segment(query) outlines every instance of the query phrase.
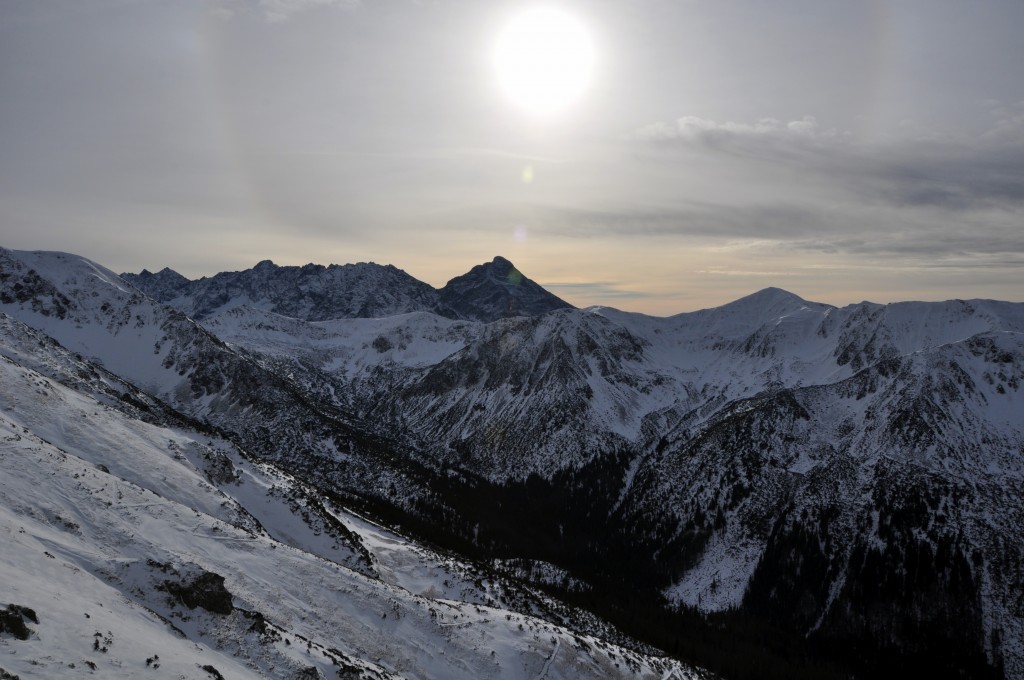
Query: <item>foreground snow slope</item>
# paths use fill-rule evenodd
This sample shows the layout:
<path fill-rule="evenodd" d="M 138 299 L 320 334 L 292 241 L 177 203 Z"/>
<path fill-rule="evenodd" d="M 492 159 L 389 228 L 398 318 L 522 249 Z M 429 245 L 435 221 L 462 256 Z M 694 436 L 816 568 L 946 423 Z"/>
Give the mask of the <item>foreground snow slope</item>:
<path fill-rule="evenodd" d="M 639 655 L 529 616 L 477 604 L 414 595 L 407 589 L 370 578 L 331 560 L 348 560 L 347 552 L 312 543 L 312 527 L 288 518 L 293 510 L 267 492 L 272 472 L 246 462 L 226 443 L 193 431 L 144 423 L 17 362 L 12 356 L 25 355 L 25 343 L 6 343 L 0 362 L 0 543 L 0 602 L 33 609 L 39 623 L 29 622 L 29 639 L 0 635 L 0 668 L 23 677 L 72 677 L 97 673 L 105 677 L 204 677 L 208 666 L 226 677 L 334 677 L 340 668 L 363 672 L 366 677 L 465 678 L 662 677 L 671 672 L 691 678 L 677 663 Z M 225 455 L 234 472 L 215 478 L 203 467 L 205 456 Z M 60 351 L 54 356 L 37 356 L 38 364 L 60 364 Z M 423 585 L 424 569 L 417 580 L 394 579 L 411 587 Z"/>

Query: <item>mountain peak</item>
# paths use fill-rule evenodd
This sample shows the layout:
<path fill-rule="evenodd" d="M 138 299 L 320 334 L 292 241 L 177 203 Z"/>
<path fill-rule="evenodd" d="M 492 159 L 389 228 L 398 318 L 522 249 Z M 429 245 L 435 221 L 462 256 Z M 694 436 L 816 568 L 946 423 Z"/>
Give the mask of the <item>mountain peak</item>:
<path fill-rule="evenodd" d="M 473 268 L 469 273 L 477 272 L 481 275 L 487 276 L 504 285 L 519 286 L 523 280 L 523 276 L 511 261 L 499 255 L 493 258 L 491 262 L 479 265 Z"/>
<path fill-rule="evenodd" d="M 750 298 L 780 300 L 794 300 L 804 302 L 805 300 L 794 293 L 778 287 L 771 286 L 762 289 L 748 296 Z"/>
<path fill-rule="evenodd" d="M 508 259 L 497 255 L 492 261 L 475 266 L 467 273 L 452 279 L 440 290 L 441 302 L 458 317 L 488 322 L 516 316 L 534 316 L 558 309 L 568 309 L 572 306 L 546 290 L 538 284 L 527 278 Z"/>
<path fill-rule="evenodd" d="M 184 276 L 169 267 L 165 267 L 154 273 L 144 269 L 138 274 L 122 273 L 121 278 L 155 299 L 160 300 L 168 300 L 176 297 L 189 285 L 189 280 Z"/>
<path fill-rule="evenodd" d="M 822 303 L 810 302 L 796 294 L 778 287 L 767 287 L 725 305 L 724 308 L 749 308 L 764 311 L 775 311 L 785 308 L 800 308 L 806 306 L 818 306 Z"/>

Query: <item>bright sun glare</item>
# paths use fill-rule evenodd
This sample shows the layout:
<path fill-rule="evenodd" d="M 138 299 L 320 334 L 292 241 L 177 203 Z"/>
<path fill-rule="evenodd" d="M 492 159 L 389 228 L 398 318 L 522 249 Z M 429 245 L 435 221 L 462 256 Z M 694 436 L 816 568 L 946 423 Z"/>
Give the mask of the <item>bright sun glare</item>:
<path fill-rule="evenodd" d="M 543 115 L 559 112 L 578 99 L 590 83 L 594 64 L 594 51 L 590 37 L 582 24 L 571 15 L 553 8 L 535 8 L 518 15 L 500 31 L 494 50 L 493 58 L 499 84 L 505 95 L 519 107 L 531 113 Z"/>

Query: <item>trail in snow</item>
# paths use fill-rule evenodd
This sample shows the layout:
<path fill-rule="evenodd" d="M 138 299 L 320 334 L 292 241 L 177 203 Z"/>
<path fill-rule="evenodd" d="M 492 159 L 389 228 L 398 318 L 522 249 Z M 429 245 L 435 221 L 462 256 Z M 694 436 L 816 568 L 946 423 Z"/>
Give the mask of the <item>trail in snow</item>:
<path fill-rule="evenodd" d="M 545 678 L 560 649 L 560 640 L 556 637 L 554 648 L 550 656 L 549 656 L 539 674 L 537 675 L 535 680 L 541 680 Z"/>

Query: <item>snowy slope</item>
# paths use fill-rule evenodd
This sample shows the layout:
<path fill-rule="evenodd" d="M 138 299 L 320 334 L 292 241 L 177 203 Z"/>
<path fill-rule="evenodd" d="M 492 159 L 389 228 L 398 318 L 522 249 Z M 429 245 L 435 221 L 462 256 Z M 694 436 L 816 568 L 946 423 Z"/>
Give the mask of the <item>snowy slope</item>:
<path fill-rule="evenodd" d="M 735 402 L 693 432 L 676 432 L 640 467 L 623 507 L 628 522 L 653 517 L 690 535 L 689 563 L 666 592 L 671 598 L 711 612 L 742 606 L 812 633 L 847 630 L 849 613 L 863 610 L 867 625 L 877 626 L 889 645 L 912 652 L 917 644 L 899 630 L 915 630 L 918 612 L 959 623 L 929 637 L 947 636 L 950 649 L 972 637 L 1011 678 L 1024 672 L 1019 604 L 1022 563 L 1020 526 L 1024 526 L 1024 404 L 1019 388 L 1024 380 L 1024 337 L 1019 332 L 987 332 L 890 359 L 834 383 L 790 389 Z M 905 579 L 920 570 L 932 575 L 915 586 Z M 676 519 L 664 521 L 666 507 Z"/>
<path fill-rule="evenodd" d="M 249 452 L 265 460 L 289 463 L 289 471 L 342 491 L 346 489 L 410 488 L 415 482 L 379 459 L 393 453 L 377 433 L 361 430 L 332 398 L 330 382 L 321 385 L 327 392 L 322 395 L 287 372 L 278 373 L 266 358 L 232 348 L 179 312 L 150 299 L 105 269 L 84 259 L 60 253 L 29 253 L 0 250 L 0 310 L 60 342 L 68 350 L 105 367 L 138 389 L 195 420 L 230 433 Z"/>
<path fill-rule="evenodd" d="M 294 491 L 290 477 L 245 460 L 229 443 L 195 431 L 144 423 L 35 371 L 10 358 L 25 355 L 24 342 L 4 343 L 0 364 L 0 466 L 0 537 L 0 601 L 33 610 L 37 622 L 28 621 L 29 639 L 0 634 L 0 668 L 23 677 L 72 677 L 97 674 L 113 677 L 216 677 L 211 668 L 225 677 L 334 677 L 340 668 L 365 673 L 364 677 L 470 678 L 493 677 L 697 677 L 674 662 L 644 656 L 527 615 L 459 600 L 457 592 L 438 590 L 458 578 L 458 566 L 442 571 L 428 554 L 350 515 L 341 521 L 366 536 L 377 569 L 390 575 L 381 582 L 345 567 L 351 551 L 342 551 L 338 537 L 317 542 L 318 522 L 298 521 L 304 511 L 279 500 Z M 58 348 L 48 348 L 35 362 L 53 367 L 65 360 Z M 18 331 L 10 321 L 5 338 Z"/>
<path fill-rule="evenodd" d="M 482 331 L 482 324 L 476 322 L 456 321 L 425 312 L 415 312 L 374 319 L 350 318 L 311 322 L 279 315 L 245 306 L 241 306 L 209 316 L 201 321 L 202 326 L 224 341 L 282 360 L 299 359 L 342 379 L 352 379 L 382 365 L 415 368 L 434 365 L 459 350 Z"/>

